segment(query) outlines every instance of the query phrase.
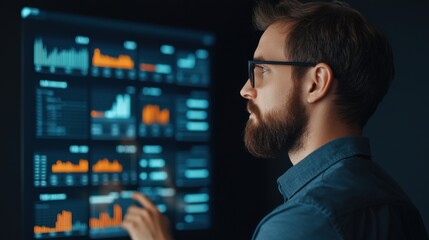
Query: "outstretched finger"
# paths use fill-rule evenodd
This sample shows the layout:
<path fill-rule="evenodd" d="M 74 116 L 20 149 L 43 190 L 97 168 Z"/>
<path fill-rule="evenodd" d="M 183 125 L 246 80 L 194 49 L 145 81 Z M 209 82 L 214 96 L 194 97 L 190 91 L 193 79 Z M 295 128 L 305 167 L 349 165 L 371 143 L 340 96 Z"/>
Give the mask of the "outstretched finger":
<path fill-rule="evenodd" d="M 151 200 L 149 199 L 144 195 L 138 192 L 134 192 L 134 195 L 133 193 L 132 198 L 136 200 L 145 208 L 150 212 L 152 213 L 156 213 L 158 210 Z"/>

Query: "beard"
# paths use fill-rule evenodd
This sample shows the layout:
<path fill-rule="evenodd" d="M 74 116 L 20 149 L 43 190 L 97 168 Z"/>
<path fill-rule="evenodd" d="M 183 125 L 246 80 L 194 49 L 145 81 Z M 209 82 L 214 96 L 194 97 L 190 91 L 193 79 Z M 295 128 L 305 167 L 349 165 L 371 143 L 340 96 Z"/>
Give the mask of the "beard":
<path fill-rule="evenodd" d="M 302 148 L 308 123 L 308 116 L 304 105 L 300 100 L 300 95 L 298 89 L 294 88 L 291 96 L 287 101 L 280 109 L 271 111 L 262 116 L 258 107 L 249 99 L 247 106 L 256 119 L 249 119 L 246 125 L 244 139 L 246 148 L 253 156 L 263 158 L 275 158 L 281 154 L 296 151 Z"/>

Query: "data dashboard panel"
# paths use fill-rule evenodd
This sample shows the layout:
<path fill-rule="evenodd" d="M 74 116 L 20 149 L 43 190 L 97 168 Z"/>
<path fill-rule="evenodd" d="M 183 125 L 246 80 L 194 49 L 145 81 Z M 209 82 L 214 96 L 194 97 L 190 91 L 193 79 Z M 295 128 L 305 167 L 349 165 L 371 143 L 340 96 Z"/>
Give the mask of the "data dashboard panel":
<path fill-rule="evenodd" d="M 87 16 L 43 10 L 38 8 L 24 7 L 21 12 L 22 26 L 22 90 L 23 136 L 22 175 L 23 213 L 22 233 L 24 239 L 108 239 L 127 238 L 127 233 L 121 226 L 128 206 L 139 204 L 130 197 L 137 191 L 147 195 L 162 213 L 169 217 L 175 232 L 207 230 L 212 227 L 213 198 L 212 187 L 212 95 L 211 91 L 213 52 L 216 37 L 210 32 Z"/>

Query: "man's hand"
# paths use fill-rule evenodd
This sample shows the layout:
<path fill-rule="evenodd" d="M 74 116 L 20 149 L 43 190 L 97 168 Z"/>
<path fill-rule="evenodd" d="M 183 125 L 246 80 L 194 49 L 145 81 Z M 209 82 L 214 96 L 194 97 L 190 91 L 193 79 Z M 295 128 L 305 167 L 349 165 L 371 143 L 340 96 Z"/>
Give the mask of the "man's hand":
<path fill-rule="evenodd" d="M 133 240 L 171 240 L 169 221 L 157 208 L 147 197 L 137 192 L 133 194 L 132 198 L 138 201 L 143 207 L 142 208 L 135 206 L 130 206 L 127 211 L 122 225 L 124 229 L 126 229 Z"/>

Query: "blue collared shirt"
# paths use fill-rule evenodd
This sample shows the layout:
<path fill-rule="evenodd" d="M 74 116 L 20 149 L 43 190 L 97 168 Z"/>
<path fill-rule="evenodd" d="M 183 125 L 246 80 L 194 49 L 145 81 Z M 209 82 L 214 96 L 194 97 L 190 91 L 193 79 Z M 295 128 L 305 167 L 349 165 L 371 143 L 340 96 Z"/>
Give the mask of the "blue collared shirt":
<path fill-rule="evenodd" d="M 265 217 L 259 224 L 254 233 L 253 238 L 258 240 L 267 239 L 304 240 L 319 239 L 362 239 L 366 240 L 379 239 L 413 239 L 429 239 L 422 218 L 413 204 L 397 183 L 376 164 L 371 159 L 369 142 L 367 138 L 350 136 L 337 139 L 327 143 L 310 154 L 297 164 L 286 171 L 278 180 L 279 189 L 284 198 L 284 202 Z"/>

